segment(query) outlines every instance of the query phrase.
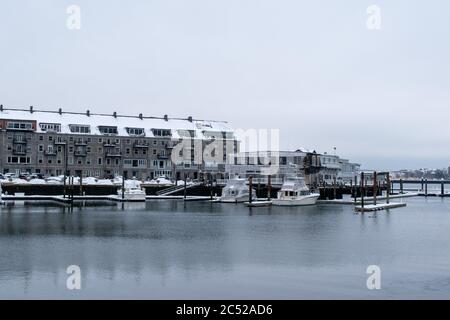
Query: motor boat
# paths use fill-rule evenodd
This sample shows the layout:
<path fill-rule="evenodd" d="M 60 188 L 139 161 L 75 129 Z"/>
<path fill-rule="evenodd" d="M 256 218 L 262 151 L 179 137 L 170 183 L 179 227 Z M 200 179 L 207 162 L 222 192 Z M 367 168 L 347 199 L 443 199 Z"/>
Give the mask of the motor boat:
<path fill-rule="evenodd" d="M 146 194 L 144 190 L 143 191 L 140 185 L 140 182 L 136 180 L 126 180 L 124 183 L 124 188 L 122 193 L 122 188 L 121 186 L 118 190 L 118 198 L 128 201 L 145 201 L 146 199 Z"/>
<path fill-rule="evenodd" d="M 287 179 L 283 184 L 280 190 L 277 195 L 277 199 L 272 200 L 272 204 L 278 206 L 297 206 L 312 205 L 316 204 L 316 202 L 320 195 L 319 193 L 312 193 L 306 185 L 304 178 L 300 177 L 293 177 Z"/>
<path fill-rule="evenodd" d="M 246 180 L 241 178 L 236 177 L 227 181 L 227 185 L 222 189 L 222 195 L 220 198 L 220 202 L 233 203 L 241 203 L 249 201 L 249 188 L 246 184 Z M 252 188 L 252 199 L 256 200 L 256 191 Z"/>

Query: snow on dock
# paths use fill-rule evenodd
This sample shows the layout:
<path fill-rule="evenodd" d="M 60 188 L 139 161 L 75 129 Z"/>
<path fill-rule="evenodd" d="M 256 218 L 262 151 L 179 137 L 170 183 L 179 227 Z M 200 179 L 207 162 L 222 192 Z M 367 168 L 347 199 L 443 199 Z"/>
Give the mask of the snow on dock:
<path fill-rule="evenodd" d="M 362 212 L 370 212 L 374 211 L 385 210 L 394 208 L 405 207 L 406 205 L 406 203 L 384 203 L 382 204 L 370 204 L 363 206 L 355 206 L 355 211 Z"/>

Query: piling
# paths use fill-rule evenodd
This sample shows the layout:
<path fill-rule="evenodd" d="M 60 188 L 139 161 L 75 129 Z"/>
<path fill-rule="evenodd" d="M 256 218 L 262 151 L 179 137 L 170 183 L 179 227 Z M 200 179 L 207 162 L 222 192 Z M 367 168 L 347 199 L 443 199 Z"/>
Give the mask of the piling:
<path fill-rule="evenodd" d="M 373 202 L 375 206 L 377 203 L 377 190 L 378 192 L 377 187 L 378 187 L 377 180 L 377 173 L 378 172 L 374 171 L 373 176 Z"/>
<path fill-rule="evenodd" d="M 360 189 L 361 197 L 361 208 L 364 209 L 364 172 L 361 172 L 361 191 Z"/>
<path fill-rule="evenodd" d="M 251 205 L 252 201 L 252 176 L 249 176 L 248 180 L 249 182 L 249 202 Z"/>
<path fill-rule="evenodd" d="M 445 191 L 443 190 L 445 189 L 444 186 L 444 181 L 441 181 L 441 196 L 444 196 Z"/>
<path fill-rule="evenodd" d="M 391 174 L 387 173 L 387 181 L 386 198 L 386 203 L 389 204 L 389 198 L 391 190 L 390 175 Z"/>
<path fill-rule="evenodd" d="M 122 191 L 121 189 L 122 196 L 122 200 L 124 200 L 125 186 L 125 177 L 126 176 L 122 175 Z"/>
<path fill-rule="evenodd" d="M 213 200 L 213 185 L 212 172 L 210 175 L 210 200 Z"/>
<path fill-rule="evenodd" d="M 333 185 L 333 196 L 334 198 L 332 199 L 336 199 L 336 176 L 334 176 Z"/>
<path fill-rule="evenodd" d="M 428 196 L 428 179 L 425 179 L 425 196 Z"/>
<path fill-rule="evenodd" d="M 400 179 L 400 194 L 403 194 L 403 179 Z"/>
<path fill-rule="evenodd" d="M 357 175 L 355 175 L 354 180 L 355 180 L 354 185 L 354 201 L 356 204 L 357 200 L 357 184 L 358 186 L 357 181 Z"/>
<path fill-rule="evenodd" d="M 184 178 L 184 200 L 186 200 L 187 194 L 187 178 L 185 173 Z"/>
<path fill-rule="evenodd" d="M 269 202 L 271 199 L 271 175 L 268 175 L 268 198 L 267 196 Z"/>

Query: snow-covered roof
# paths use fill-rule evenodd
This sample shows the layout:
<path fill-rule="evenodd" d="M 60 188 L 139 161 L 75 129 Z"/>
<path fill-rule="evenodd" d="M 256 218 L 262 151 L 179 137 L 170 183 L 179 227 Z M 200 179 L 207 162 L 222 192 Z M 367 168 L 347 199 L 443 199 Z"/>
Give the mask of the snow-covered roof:
<path fill-rule="evenodd" d="M 37 125 L 36 132 L 43 132 L 38 124 L 42 123 L 57 124 L 61 125 L 61 133 L 72 134 L 69 125 L 85 125 L 90 126 L 90 133 L 84 133 L 88 135 L 102 135 L 98 126 L 117 127 L 117 132 L 116 136 L 130 136 L 127 132 L 126 128 L 141 128 L 145 130 L 145 137 L 154 137 L 152 129 L 170 129 L 173 138 L 180 138 L 178 130 L 194 130 L 196 138 L 207 138 L 203 135 L 203 131 L 234 133 L 232 129 L 226 121 L 221 121 L 174 118 L 136 116 L 110 115 L 89 113 L 59 112 L 43 111 L 35 110 L 31 112 L 27 110 L 4 109 L 0 111 L 0 119 L 11 120 L 20 120 L 37 121 Z"/>

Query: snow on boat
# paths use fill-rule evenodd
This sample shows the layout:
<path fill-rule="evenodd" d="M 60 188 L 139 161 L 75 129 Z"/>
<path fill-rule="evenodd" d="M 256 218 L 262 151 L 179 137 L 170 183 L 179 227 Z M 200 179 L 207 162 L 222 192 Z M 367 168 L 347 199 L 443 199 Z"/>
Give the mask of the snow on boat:
<path fill-rule="evenodd" d="M 235 178 L 228 180 L 226 186 L 222 190 L 222 195 L 220 198 L 220 202 L 231 203 L 241 203 L 245 202 L 249 200 L 249 188 L 246 184 L 246 180 L 239 178 Z M 256 200 L 256 191 L 252 188 L 252 198 Z"/>
<path fill-rule="evenodd" d="M 272 200 L 272 204 L 276 206 L 297 206 L 312 205 L 316 204 L 318 197 L 319 199 L 320 194 L 316 193 L 311 193 L 309 189 L 305 183 L 304 178 L 300 177 L 293 177 L 287 179 L 283 184 L 280 190 L 277 195 L 277 199 Z"/>
<path fill-rule="evenodd" d="M 145 201 L 146 199 L 146 194 L 144 190 L 142 190 L 140 181 L 136 180 L 125 180 L 124 185 L 124 189 L 122 193 L 122 188 L 121 186 L 118 190 L 118 198 L 121 199 L 128 201 Z"/>

